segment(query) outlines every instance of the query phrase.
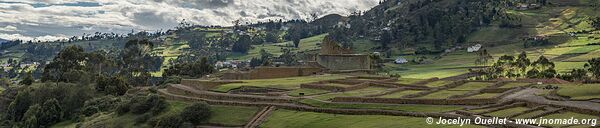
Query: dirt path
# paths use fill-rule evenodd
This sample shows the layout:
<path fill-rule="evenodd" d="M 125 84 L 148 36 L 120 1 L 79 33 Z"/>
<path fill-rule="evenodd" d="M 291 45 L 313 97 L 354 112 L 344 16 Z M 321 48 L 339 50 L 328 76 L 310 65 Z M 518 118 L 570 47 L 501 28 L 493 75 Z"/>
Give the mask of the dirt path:
<path fill-rule="evenodd" d="M 249 121 L 247 125 L 244 126 L 244 128 L 256 128 L 266 120 L 272 112 L 273 110 L 274 112 L 275 108 L 274 106 L 267 106 L 260 111 Z"/>
<path fill-rule="evenodd" d="M 529 102 L 538 104 L 554 106 L 579 109 L 591 111 L 598 113 L 600 113 L 600 103 L 585 101 L 556 101 L 547 99 L 541 96 L 537 96 L 536 94 L 544 90 L 540 89 L 529 88 L 523 90 L 507 96 L 502 99 L 501 101 L 508 101 L 513 100 Z"/>

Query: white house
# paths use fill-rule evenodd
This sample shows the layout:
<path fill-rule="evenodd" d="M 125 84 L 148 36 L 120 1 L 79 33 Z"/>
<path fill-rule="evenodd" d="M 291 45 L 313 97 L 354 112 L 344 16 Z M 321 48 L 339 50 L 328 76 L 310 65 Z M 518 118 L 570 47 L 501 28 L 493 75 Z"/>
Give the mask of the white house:
<path fill-rule="evenodd" d="M 482 46 L 481 44 L 476 44 L 476 45 L 469 47 L 468 46 L 467 52 L 471 53 L 472 52 L 476 52 L 480 50 Z"/>
<path fill-rule="evenodd" d="M 399 57 L 393 62 L 396 64 L 401 64 L 408 63 L 408 62 L 405 58 Z"/>

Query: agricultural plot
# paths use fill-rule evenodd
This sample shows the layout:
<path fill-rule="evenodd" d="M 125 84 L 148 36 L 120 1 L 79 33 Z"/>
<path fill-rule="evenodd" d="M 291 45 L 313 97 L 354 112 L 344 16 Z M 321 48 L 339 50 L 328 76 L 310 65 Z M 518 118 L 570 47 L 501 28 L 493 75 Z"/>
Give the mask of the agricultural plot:
<path fill-rule="evenodd" d="M 443 86 L 447 84 L 452 83 L 452 81 L 439 80 L 437 81 L 431 82 L 426 84 L 425 86 L 432 87 L 438 87 Z"/>
<path fill-rule="evenodd" d="M 309 96 L 319 94 L 325 93 L 329 92 L 329 91 L 317 89 L 312 89 L 302 88 L 300 89 L 296 89 L 289 92 L 288 91 L 288 96 L 290 96 L 299 97 L 301 92 L 302 94 L 303 92 L 304 96 Z"/>
<path fill-rule="evenodd" d="M 445 99 L 451 96 L 464 94 L 469 92 L 471 91 L 455 90 L 441 90 L 443 91 L 439 91 L 434 93 L 432 93 L 418 98 L 429 99 Z"/>
<path fill-rule="evenodd" d="M 516 119 L 532 118 L 532 117 L 545 112 L 546 111 L 541 110 L 538 110 L 530 112 L 514 117 Z"/>
<path fill-rule="evenodd" d="M 380 96 L 380 98 L 401 98 L 403 96 L 413 94 L 419 93 L 424 91 L 418 90 L 405 90 L 403 91 L 402 91 L 386 95 Z"/>
<path fill-rule="evenodd" d="M 447 90 L 460 91 L 469 91 L 478 90 L 484 88 L 493 84 L 494 83 L 484 82 L 470 82 L 466 83 L 457 87 L 449 89 Z"/>
<path fill-rule="evenodd" d="M 395 83 L 404 84 L 411 84 L 421 81 L 425 80 L 423 79 L 407 78 L 399 78 L 399 80 Z"/>
<path fill-rule="evenodd" d="M 253 49 L 250 49 L 247 54 L 244 54 L 236 53 L 229 57 L 228 59 L 240 60 L 247 60 L 251 59 L 255 57 L 260 57 L 260 51 L 263 49 L 269 53 L 270 53 L 276 56 L 283 54 L 282 49 L 289 49 L 293 52 L 300 52 L 305 51 L 316 50 L 321 49 L 319 45 L 324 38 L 328 34 L 322 34 L 315 36 L 306 38 L 301 40 L 298 48 L 293 48 L 293 43 L 288 41 L 288 42 L 269 44 L 257 45 L 253 45 Z"/>
<path fill-rule="evenodd" d="M 511 88 L 520 87 L 524 86 L 531 85 L 531 83 L 525 83 L 511 82 L 512 83 L 508 83 L 499 87 L 500 88 Z"/>
<path fill-rule="evenodd" d="M 331 99 L 335 97 L 344 97 L 363 96 L 376 94 L 380 94 L 390 90 L 388 88 L 376 87 L 370 87 L 368 88 L 360 89 L 351 91 L 343 92 L 330 93 L 316 96 L 315 99 L 323 100 L 327 100 Z"/>
<path fill-rule="evenodd" d="M 331 128 L 335 127 L 352 128 L 380 127 L 433 127 L 437 128 L 442 127 L 461 127 L 457 125 L 428 125 L 424 120 L 426 119 L 415 117 L 393 116 L 367 115 L 347 115 L 331 114 L 308 112 L 302 112 L 286 110 L 275 110 L 272 114 L 260 127 L 269 128 L 302 128 L 309 127 L 314 128 L 318 127 Z M 462 127 L 481 127 L 479 126 L 467 125 Z"/>
<path fill-rule="evenodd" d="M 495 117 L 507 117 L 513 114 L 522 112 L 528 110 L 529 110 L 529 108 L 523 107 L 513 107 L 515 108 L 510 108 L 497 111 L 489 113 L 483 114 L 485 115 Z"/>
<path fill-rule="evenodd" d="M 479 94 L 472 96 L 471 96 L 467 98 L 472 98 L 476 99 L 481 98 L 493 98 L 500 95 L 500 93 L 481 93 L 483 94 Z"/>
<path fill-rule="evenodd" d="M 575 62 L 585 62 L 591 59 L 600 57 L 600 50 L 595 50 L 597 51 L 590 52 L 586 54 L 581 55 L 574 57 L 570 58 L 564 61 Z"/>
<path fill-rule="evenodd" d="M 228 106 L 220 106 L 214 105 L 216 106 L 212 106 L 211 110 L 213 114 L 211 118 L 209 120 L 210 123 L 222 124 L 231 125 L 243 125 L 247 123 L 253 117 L 255 113 L 259 111 L 259 108 L 253 107 Z"/>
<path fill-rule="evenodd" d="M 300 88 L 300 84 L 310 83 L 327 80 L 342 79 L 347 77 L 349 76 L 343 75 L 331 74 L 327 74 L 325 75 L 314 76 L 294 77 L 287 78 L 267 79 L 250 80 L 246 80 L 242 81 L 245 83 L 236 83 L 223 85 L 219 86 L 211 90 L 218 92 L 227 92 L 232 89 L 238 88 L 242 86 L 265 87 L 273 88 L 288 89 L 296 89 Z"/>
<path fill-rule="evenodd" d="M 300 102 L 308 105 L 323 108 L 332 108 L 353 109 L 374 109 L 395 110 L 401 111 L 422 112 L 446 112 L 450 111 L 459 110 L 463 108 L 464 107 L 457 106 L 435 105 L 416 105 L 418 104 L 410 105 L 403 105 L 381 104 L 359 104 L 345 103 L 341 103 L 325 102 L 312 99 L 304 99 L 306 100 L 301 100 Z"/>
<path fill-rule="evenodd" d="M 600 85 L 596 84 L 586 84 L 582 85 L 566 85 L 560 86 L 560 88 L 557 92 L 558 95 L 562 96 L 569 97 L 574 100 L 587 100 L 596 98 L 600 98 Z"/>

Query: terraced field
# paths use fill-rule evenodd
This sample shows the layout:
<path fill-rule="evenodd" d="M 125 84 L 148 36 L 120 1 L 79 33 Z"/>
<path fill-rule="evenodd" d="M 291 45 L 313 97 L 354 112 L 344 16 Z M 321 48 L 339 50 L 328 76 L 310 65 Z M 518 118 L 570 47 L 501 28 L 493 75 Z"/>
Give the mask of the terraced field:
<path fill-rule="evenodd" d="M 389 116 L 367 115 L 345 115 L 329 114 L 309 112 L 301 112 L 286 110 L 277 110 L 267 119 L 261 127 L 268 128 L 280 128 L 284 127 L 289 128 L 321 127 L 325 127 L 329 128 L 334 127 L 355 128 L 378 127 L 382 128 L 385 127 L 437 127 L 435 128 L 444 127 L 461 127 L 456 125 L 429 125 L 425 123 L 424 118 L 407 117 L 397 116 Z M 469 127 L 467 128 L 476 127 L 481 127 L 479 126 L 474 126 L 470 125 L 462 127 Z M 313 123 L 318 122 L 320 123 Z"/>
<path fill-rule="evenodd" d="M 329 80 L 340 79 L 348 77 L 349 76 L 343 75 L 328 74 L 324 75 L 315 76 L 295 77 L 287 78 L 269 79 L 247 80 L 242 81 L 245 83 L 236 83 L 223 85 L 218 87 L 214 89 L 212 89 L 213 91 L 222 92 L 226 92 L 232 89 L 234 89 L 243 86 L 264 87 L 276 88 L 285 89 L 296 89 L 300 88 L 300 84 L 311 83 L 325 80 Z"/>
<path fill-rule="evenodd" d="M 598 84 L 585 84 L 583 85 L 562 85 L 561 88 L 557 92 L 558 95 L 563 96 L 569 97 L 574 100 L 581 100 L 596 99 L 600 99 L 600 89 Z"/>
<path fill-rule="evenodd" d="M 351 91 L 343 92 L 330 93 L 316 96 L 315 99 L 324 100 L 328 100 L 335 97 L 350 97 L 354 96 L 358 97 L 363 96 L 377 94 L 383 93 L 390 90 L 388 88 L 376 87 L 370 87 L 368 88 L 360 89 Z"/>
<path fill-rule="evenodd" d="M 402 91 L 386 95 L 380 96 L 382 98 L 401 98 L 403 96 L 413 94 L 419 93 L 424 91 L 416 90 L 405 90 L 403 91 Z"/>

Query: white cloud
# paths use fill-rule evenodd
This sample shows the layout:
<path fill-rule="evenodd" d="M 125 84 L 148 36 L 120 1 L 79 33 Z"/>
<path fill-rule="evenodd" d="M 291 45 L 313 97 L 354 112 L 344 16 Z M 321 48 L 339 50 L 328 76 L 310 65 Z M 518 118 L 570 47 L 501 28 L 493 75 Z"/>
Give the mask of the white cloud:
<path fill-rule="evenodd" d="M 0 34 L 9 35 L 18 34 L 31 37 L 41 37 L 45 35 L 56 35 L 60 34 L 69 36 L 80 35 L 85 32 L 91 32 L 95 31 L 106 32 L 110 30 L 122 33 L 131 31 L 131 29 L 152 31 L 162 29 L 169 29 L 175 27 L 179 21 L 184 19 L 195 24 L 210 25 L 231 25 L 234 20 L 241 20 L 247 22 L 265 21 L 271 19 L 307 19 L 314 13 L 319 15 L 336 14 L 348 15 L 352 12 L 367 10 L 376 5 L 379 0 L 0 0 L 0 26 L 7 26 L 0 30 Z M 9 26 L 21 29 L 18 33 L 1 32 Z M 90 2 L 88 3 L 78 3 L 76 2 Z"/>
<path fill-rule="evenodd" d="M 11 32 L 18 31 L 17 27 L 9 25 L 8 25 L 4 27 L 0 27 L 0 31 L 4 31 Z"/>
<path fill-rule="evenodd" d="M 12 40 L 16 40 L 18 39 L 27 41 L 31 40 L 32 41 L 51 41 L 67 39 L 67 37 L 65 36 L 56 36 L 50 35 L 40 36 L 36 37 L 24 36 L 20 34 L 8 34 L 0 33 L 0 37 L 1 39 Z"/>

